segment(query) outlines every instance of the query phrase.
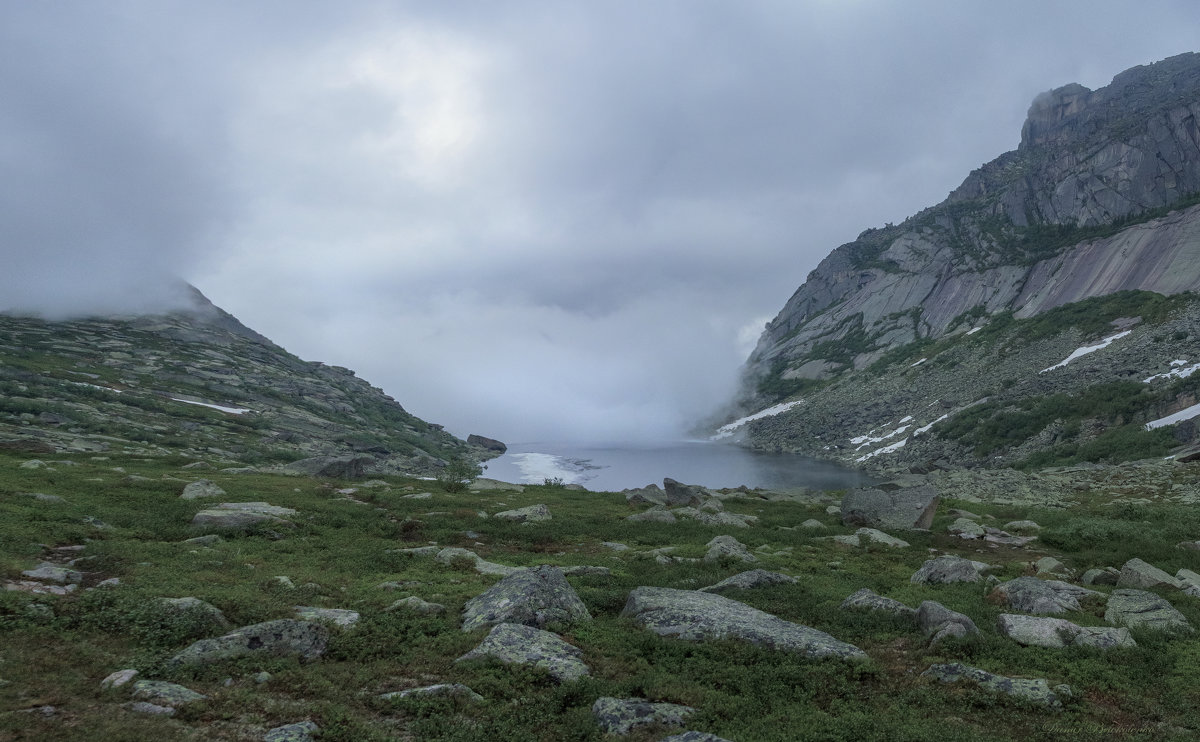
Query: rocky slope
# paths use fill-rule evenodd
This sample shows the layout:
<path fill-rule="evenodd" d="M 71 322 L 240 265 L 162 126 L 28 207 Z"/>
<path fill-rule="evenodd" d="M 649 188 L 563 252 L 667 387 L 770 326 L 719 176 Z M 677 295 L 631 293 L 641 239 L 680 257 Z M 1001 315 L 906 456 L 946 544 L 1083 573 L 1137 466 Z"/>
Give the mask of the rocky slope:
<path fill-rule="evenodd" d="M 905 404 L 866 381 L 870 396 L 830 397 L 825 390 L 833 381 L 854 378 L 909 346 L 915 348 L 962 335 L 997 318 L 1022 320 L 1093 298 L 1134 290 L 1174 296 L 1200 288 L 1200 54 L 1186 54 L 1124 72 L 1099 91 L 1072 84 L 1040 95 L 1031 105 L 1019 147 L 974 171 L 945 201 L 893 226 L 866 231 L 825 258 L 767 326 L 745 368 L 743 392 L 730 419 L 788 400 L 827 408 L 829 416 L 855 418 L 850 426 L 801 416 L 797 409 L 744 426 L 752 445 L 820 453 L 830 442 L 818 445 L 820 430 L 833 438 L 852 438 L 891 417 L 903 418 Z M 982 364 L 963 357 L 971 375 L 946 381 L 960 390 L 941 395 L 947 409 L 981 399 L 990 388 L 1044 369 L 1043 356 L 1001 352 L 1003 344 L 989 346 L 990 357 Z M 1063 324 L 1056 349 L 1100 338 L 1105 329 L 1093 327 L 1089 338 Z M 1161 346 L 1141 366 L 1183 358 L 1187 349 Z M 861 420 L 862 404 L 887 409 L 876 419 Z M 1168 334 L 1188 337 L 1191 319 Z M 1101 381 L 1094 373 L 1079 381 Z"/>
<path fill-rule="evenodd" d="M 495 456 L 407 413 L 396 401 L 344 368 L 301 360 L 249 328 L 189 287 L 191 304 L 188 309 L 157 316 L 95 318 L 60 322 L 0 314 L 0 446 L 44 453 L 82 451 L 206 457 L 244 464 L 273 465 L 311 457 L 361 456 L 357 469 L 434 474 L 451 459 L 478 460 Z"/>

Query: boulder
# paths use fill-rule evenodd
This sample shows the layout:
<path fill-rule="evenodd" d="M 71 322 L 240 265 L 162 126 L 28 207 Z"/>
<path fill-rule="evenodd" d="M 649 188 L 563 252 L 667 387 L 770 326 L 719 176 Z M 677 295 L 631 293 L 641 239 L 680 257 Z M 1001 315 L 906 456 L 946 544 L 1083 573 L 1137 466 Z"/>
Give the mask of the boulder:
<path fill-rule="evenodd" d="M 409 597 L 395 601 L 385 609 L 386 613 L 398 610 L 404 610 L 423 615 L 438 615 L 445 612 L 446 608 L 444 605 L 426 601 L 416 596 L 409 596 Z"/>
<path fill-rule="evenodd" d="M 1021 534 L 1028 534 L 1035 533 L 1041 530 L 1041 526 L 1032 520 L 1018 520 L 1016 521 L 1011 521 L 1003 525 L 1003 530 Z"/>
<path fill-rule="evenodd" d="M 314 736 L 320 732 L 320 728 L 316 723 L 309 720 L 293 723 L 270 729 L 263 737 L 263 742 L 313 742 Z"/>
<path fill-rule="evenodd" d="M 187 484 L 180 495 L 181 499 L 189 500 L 216 497 L 224 497 L 227 493 L 220 487 L 210 480 L 202 479 Z"/>
<path fill-rule="evenodd" d="M 519 493 L 524 491 L 524 486 L 517 484 L 494 479 L 481 477 L 474 480 L 468 486 L 469 491 L 474 492 L 488 491 L 505 492 L 515 492 Z"/>
<path fill-rule="evenodd" d="M 567 643 L 553 633 L 525 625 L 502 623 L 495 626 L 481 644 L 466 654 L 458 658 L 456 662 L 478 659 L 491 658 L 506 664 L 523 664 L 545 669 L 551 677 L 561 682 L 575 680 L 589 673 L 589 668 L 581 661 L 582 651 Z"/>
<path fill-rule="evenodd" d="M 710 490 L 701 486 L 684 484 L 670 478 L 666 478 L 662 481 L 667 505 L 699 506 L 714 495 Z"/>
<path fill-rule="evenodd" d="M 642 698 L 625 698 L 601 697 L 595 701 L 592 707 L 592 713 L 603 732 L 618 735 L 627 735 L 637 727 L 652 724 L 661 724 L 671 726 L 682 726 L 686 718 L 697 710 L 683 705 L 667 703 L 654 703 Z"/>
<path fill-rule="evenodd" d="M 375 463 L 375 459 L 371 456 L 361 455 L 348 455 L 346 456 L 321 456 L 308 458 L 295 461 L 280 467 L 281 471 L 289 474 L 340 479 L 358 479 L 364 477 L 369 466 Z"/>
<path fill-rule="evenodd" d="M 743 589 L 751 589 L 782 584 L 795 584 L 798 580 L 787 575 L 760 569 L 756 569 L 739 573 L 708 587 L 700 588 L 698 592 L 720 593 L 732 590 Z"/>
<path fill-rule="evenodd" d="M 457 561 L 468 561 L 474 570 L 480 574 L 506 576 L 525 570 L 525 568 L 502 565 L 485 560 L 470 550 L 456 547 L 449 547 L 437 550 L 434 556 L 435 561 L 450 567 Z M 423 550 L 429 547 L 418 547 Z"/>
<path fill-rule="evenodd" d="M 981 569 L 987 566 L 977 562 L 950 555 L 943 555 L 925 562 L 922 566 L 910 579 L 911 583 L 926 584 L 944 584 L 960 582 L 977 582 L 982 580 Z"/>
<path fill-rule="evenodd" d="M 873 488 L 865 488 L 854 490 L 844 496 L 841 503 L 840 514 L 844 524 L 892 530 L 904 530 L 929 529 L 940 500 L 935 490 L 927 485 L 886 491 Z"/>
<path fill-rule="evenodd" d="M 1034 577 L 1020 577 L 997 586 L 990 595 L 1012 609 L 1026 613 L 1037 614 L 1055 614 L 1081 610 L 1080 599 L 1088 597 L 1103 599 L 1104 593 L 1053 580 L 1044 580 Z"/>
<path fill-rule="evenodd" d="M 1021 645 L 1054 648 L 1070 646 L 1083 646 L 1107 649 L 1114 647 L 1132 647 L 1136 645 L 1127 628 L 1101 627 L 1082 627 L 1064 619 L 1010 614 L 1000 614 L 996 625 L 999 633 L 1012 639 Z"/>
<path fill-rule="evenodd" d="M 546 564 L 514 573 L 506 577 L 483 593 L 467 602 L 463 611 L 462 631 L 469 631 L 502 623 L 523 625 L 541 628 L 553 623 L 568 624 L 591 620 L 591 615 L 558 568 Z"/>
<path fill-rule="evenodd" d="M 943 605 L 934 601 L 923 601 L 916 612 L 916 619 L 919 627 L 932 644 L 936 644 L 949 637 L 956 637 L 960 638 L 980 633 L 972 619 L 965 615 L 951 610 Z"/>
<path fill-rule="evenodd" d="M 1112 624 L 1153 631 L 1192 631 L 1192 627 L 1186 618 L 1166 600 L 1150 592 L 1132 589 L 1118 589 L 1113 591 L 1109 597 L 1104 617 L 1106 621 Z"/>
<path fill-rule="evenodd" d="M 294 610 L 298 619 L 305 621 L 312 621 L 336 626 L 346 629 L 353 627 L 360 619 L 360 614 L 354 610 L 328 608 L 308 606 L 294 606 Z"/>
<path fill-rule="evenodd" d="M 809 519 L 801 523 L 799 527 L 808 530 L 823 530 L 826 528 L 825 524 L 818 520 L 814 519 Z"/>
<path fill-rule="evenodd" d="M 220 610 L 214 606 L 200 599 L 191 596 L 178 598 L 161 598 L 158 602 L 162 609 L 163 617 L 169 620 L 186 613 L 196 625 L 195 630 L 202 635 L 212 630 L 224 630 L 229 628 L 231 624 Z"/>
<path fill-rule="evenodd" d="M 470 434 L 467 439 L 468 444 L 482 448 L 486 450 L 496 452 L 502 454 L 507 451 L 507 446 L 501 441 L 487 437 L 475 434 Z"/>
<path fill-rule="evenodd" d="M 746 562 L 754 562 L 758 561 L 756 557 L 750 553 L 746 546 L 731 536 L 723 535 L 712 538 L 706 545 L 708 550 L 703 561 L 720 561 L 724 559 Z"/>
<path fill-rule="evenodd" d="M 1162 586 L 1178 589 L 1184 587 L 1180 581 L 1166 572 L 1138 558 L 1133 558 L 1126 562 L 1121 569 L 1117 584 L 1121 588 L 1149 588 Z"/>
<path fill-rule="evenodd" d="M 1009 678 L 958 663 L 933 665 L 921 674 L 944 683 L 964 681 L 972 682 L 991 691 L 1013 696 L 1020 699 L 1054 708 L 1061 708 L 1063 697 L 1070 697 L 1071 693 L 1069 686 L 1062 685 L 1051 688 L 1047 680 L 1039 679 Z"/>
<path fill-rule="evenodd" d="M 413 697 L 436 696 L 443 695 L 457 697 L 476 702 L 485 701 L 484 697 L 474 691 L 466 685 L 455 683 L 450 684 L 445 683 L 382 694 L 380 698 L 387 700 Z"/>
<path fill-rule="evenodd" d="M 948 528 L 948 532 L 961 538 L 966 539 L 977 539 L 985 536 L 985 528 L 978 523 L 972 520 L 965 518 L 957 518 Z"/>
<path fill-rule="evenodd" d="M 811 657 L 832 657 L 855 661 L 867 659 L 862 650 L 818 630 L 789 622 L 740 602 L 711 593 L 654 587 L 639 587 L 632 591 L 621 614 L 659 635 L 694 641 L 705 640 L 735 639 L 782 651 L 796 652 Z"/>
<path fill-rule="evenodd" d="M 144 680 L 136 680 L 133 685 L 133 698 L 172 708 L 195 702 L 206 700 L 208 697 L 177 684 L 162 681 Z"/>
<path fill-rule="evenodd" d="M 242 530 L 260 524 L 268 524 L 286 527 L 294 527 L 294 524 L 283 517 L 297 513 L 293 509 L 269 505 L 264 502 L 248 502 L 246 503 L 222 503 L 213 508 L 202 510 L 196 513 L 191 522 L 191 526 L 213 530 Z"/>
<path fill-rule="evenodd" d="M 1115 586 L 1120 576 L 1120 571 L 1112 567 L 1105 567 L 1103 568 L 1095 568 L 1085 571 L 1081 577 L 1080 582 L 1085 585 L 1111 585 Z"/>
<path fill-rule="evenodd" d="M 502 520 L 506 520 L 519 523 L 530 523 L 547 521 L 551 520 L 551 515 L 548 507 L 544 504 L 538 504 L 530 506 L 499 512 L 492 517 Z"/>
<path fill-rule="evenodd" d="M 328 630 L 320 624 L 292 619 L 279 619 L 240 628 L 221 637 L 197 641 L 170 659 L 168 665 L 203 665 L 257 655 L 288 657 L 296 657 L 303 661 L 315 660 L 324 653 L 328 640 Z"/>
<path fill-rule="evenodd" d="M 858 539 L 860 544 L 864 545 L 868 543 L 878 544 L 892 548 L 905 548 L 911 545 L 901 539 L 889 535 L 879 530 L 872 528 L 864 527 L 858 529 L 854 534 Z"/>
<path fill-rule="evenodd" d="M 1058 577 L 1071 577 L 1072 571 L 1056 558 L 1048 556 L 1038 560 L 1033 564 L 1038 576 L 1044 575 Z"/>
<path fill-rule="evenodd" d="M 52 582 L 62 584 L 80 584 L 83 579 L 82 573 L 50 562 L 42 562 L 36 568 L 23 571 L 21 575 L 30 579 L 45 582 Z"/>
<path fill-rule="evenodd" d="M 625 517 L 627 521 L 644 522 L 674 523 L 678 520 L 673 513 L 662 506 L 656 506 L 644 512 Z"/>
<path fill-rule="evenodd" d="M 625 496 L 627 503 L 634 504 L 666 505 L 666 494 L 655 484 L 651 484 L 646 487 L 637 489 L 627 489 L 622 492 Z"/>
<path fill-rule="evenodd" d="M 135 669 L 126 669 L 112 673 L 104 678 L 101 682 L 102 689 L 113 689 L 121 687 L 127 684 L 133 680 L 139 675 L 139 671 Z"/>
<path fill-rule="evenodd" d="M 878 595 L 868 588 L 862 588 L 846 598 L 839 606 L 843 609 L 877 611 L 915 618 L 917 611 L 899 601 Z"/>
<path fill-rule="evenodd" d="M 681 507 L 671 511 L 675 516 L 693 519 L 710 526 L 725 527 L 746 528 L 758 520 L 757 516 L 746 515 L 730 512 L 723 512 L 711 513 L 692 507 Z"/>

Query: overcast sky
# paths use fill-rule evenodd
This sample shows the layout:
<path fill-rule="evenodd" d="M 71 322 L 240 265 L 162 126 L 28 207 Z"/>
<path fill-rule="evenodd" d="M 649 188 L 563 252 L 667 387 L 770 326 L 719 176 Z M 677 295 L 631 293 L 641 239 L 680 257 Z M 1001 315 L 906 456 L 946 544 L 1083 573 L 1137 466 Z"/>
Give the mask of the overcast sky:
<path fill-rule="evenodd" d="M 943 199 L 974 168 L 1017 145 L 1026 110 L 1036 93 L 1074 81 L 1097 88 L 1128 67 L 1200 48 L 1200 13 L 1194 1 L 1054 2 L 639 0 L 460 2 L 20 2 L 0 2 L 0 306 L 54 313 L 152 309 L 164 302 L 165 275 L 181 275 L 247 324 L 303 358 L 348 366 L 427 420 L 509 441 L 662 439 L 672 437 L 731 397 L 740 365 L 766 322 L 828 252 L 866 228 L 896 221 Z"/>

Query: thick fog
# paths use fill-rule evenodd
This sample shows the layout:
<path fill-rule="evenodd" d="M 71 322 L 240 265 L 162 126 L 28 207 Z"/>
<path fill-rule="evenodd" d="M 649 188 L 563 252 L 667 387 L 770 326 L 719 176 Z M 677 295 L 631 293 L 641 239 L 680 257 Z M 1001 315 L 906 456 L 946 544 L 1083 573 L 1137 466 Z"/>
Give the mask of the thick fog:
<path fill-rule="evenodd" d="M 941 200 L 971 169 L 1016 146 L 1026 109 L 1038 93 L 1073 81 L 1098 88 L 1123 69 L 1198 48 L 1192 2 L 1003 3 L 885 2 L 566 2 L 184 3 L 114 2 L 5 3 L 0 10 L 0 308 L 54 315 L 160 309 L 174 300 L 168 276 L 181 276 L 249 325 L 304 358 L 349 366 L 427 420 L 512 441 L 673 438 L 726 401 L 758 332 L 824 255 L 865 228 L 896 221 Z"/>

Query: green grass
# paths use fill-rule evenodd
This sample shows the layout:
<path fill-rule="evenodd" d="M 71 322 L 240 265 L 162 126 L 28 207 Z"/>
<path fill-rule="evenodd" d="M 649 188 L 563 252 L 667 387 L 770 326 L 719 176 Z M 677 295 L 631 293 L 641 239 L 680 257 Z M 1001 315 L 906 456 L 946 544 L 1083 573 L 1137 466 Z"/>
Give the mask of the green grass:
<path fill-rule="evenodd" d="M 1020 648 L 992 629 L 1001 608 L 986 601 L 982 586 L 919 586 L 908 580 L 933 548 L 997 562 L 1004 580 L 1024 574 L 1027 562 L 1049 552 L 1075 568 L 1120 564 L 1136 555 L 1169 570 L 1197 567 L 1195 553 L 1175 550 L 1173 542 L 1200 535 L 1200 517 L 1165 505 L 1135 506 L 1086 501 L 1081 512 L 965 504 L 998 520 L 1031 517 L 1046 526 L 1036 552 L 998 549 L 984 555 L 944 532 L 950 516 L 939 515 L 931 532 L 908 534 L 909 549 L 849 549 L 817 537 L 854 531 L 816 505 L 729 499 L 727 510 L 760 516 L 759 525 L 732 534 L 759 553 L 761 567 L 796 575 L 799 583 L 733 593 L 728 596 L 858 645 L 872 657 L 865 665 L 815 661 L 734 641 L 696 643 L 658 637 L 620 616 L 630 590 L 642 585 L 695 589 L 746 569 L 741 563 L 679 562 L 661 565 L 645 554 L 615 554 L 599 542 L 620 541 L 639 551 L 674 545 L 676 557 L 699 557 L 719 530 L 691 521 L 668 524 L 628 522 L 632 509 L 620 494 L 579 492 L 556 486 L 528 486 L 524 492 L 448 492 L 439 483 L 390 477 L 388 489 L 360 489 L 350 502 L 336 492 L 344 483 L 269 475 L 202 472 L 228 491 L 228 500 L 260 500 L 298 509 L 297 529 L 279 535 L 266 528 L 228 537 L 208 549 L 179 543 L 193 534 L 187 522 L 206 501 L 181 501 L 186 459 L 46 458 L 51 468 L 21 469 L 22 456 L 0 453 L 0 569 L 9 580 L 38 563 L 50 547 L 81 544 L 88 587 L 101 578 L 119 577 L 122 585 L 58 598 L 0 591 L 0 705 L 0 739 L 259 739 L 264 729 L 308 718 L 323 727 L 322 740 L 602 740 L 589 709 L 598 696 L 639 696 L 697 707 L 688 727 L 736 740 L 926 740 L 1085 739 L 1084 730 L 1129 728 L 1128 739 L 1187 739 L 1198 731 L 1200 639 L 1138 636 L 1139 648 L 1114 654 Z M 464 603 L 497 580 L 396 551 L 430 542 L 468 548 L 502 565 L 591 564 L 611 567 L 611 575 L 570 578 L 595 620 L 560 630 L 566 640 L 581 648 L 593 674 L 581 681 L 559 685 L 539 671 L 484 662 L 456 663 L 483 635 L 459 631 L 457 617 Z M 350 608 L 363 616 L 353 631 L 334 630 L 327 654 L 316 663 L 255 659 L 190 670 L 169 669 L 164 661 L 198 636 L 221 633 L 192 613 L 165 618 L 152 605 L 156 598 L 191 595 L 210 602 L 236 626 L 290 616 L 295 604 Z M 971 616 L 984 632 L 978 639 L 928 649 L 912 626 L 895 618 L 839 610 L 842 599 L 863 586 L 915 606 L 930 598 Z M 1041 677 L 1074 685 L 1078 695 L 1061 714 L 1034 708 L 967 686 L 938 686 L 919 675 L 930 663 L 961 661 L 1004 674 Z M 121 709 L 129 692 L 100 690 L 99 679 L 125 667 L 184 684 L 212 698 L 169 719 L 141 717 Z M 383 702 L 379 694 L 437 682 L 463 682 L 485 697 L 479 705 L 443 698 Z M 555 519 L 523 527 L 477 514 L 547 502 Z M 448 606 L 447 616 L 426 617 L 384 609 L 409 593 Z M 1167 595 L 1194 622 L 1200 623 L 1200 600 Z M 785 529 L 811 517 L 828 524 L 823 534 Z M 638 742 L 661 739 L 671 730 L 646 728 L 628 737 Z M 40 503 L 21 492 L 60 494 L 67 504 Z M 52 719 L 20 712 L 44 704 L 60 709 Z M 398 593 L 377 587 L 388 581 L 413 583 Z M 1067 618 L 1088 625 L 1101 620 L 1085 611 Z M 433 491 L 430 500 L 403 499 L 404 493 Z M 252 677 L 265 669 L 272 678 L 261 686 Z M 282 574 L 298 586 L 291 590 L 274 579 Z"/>

